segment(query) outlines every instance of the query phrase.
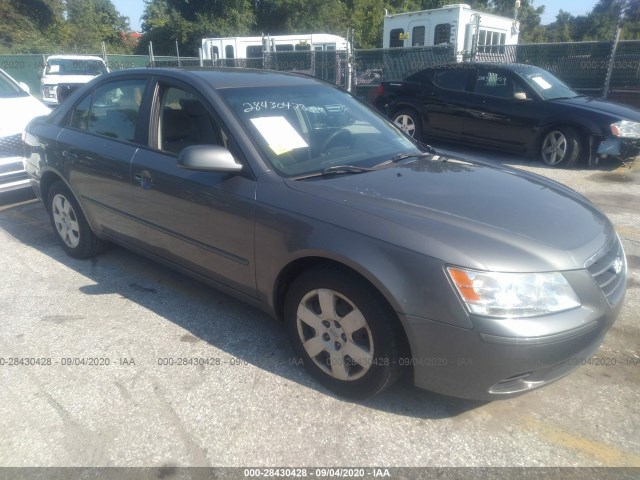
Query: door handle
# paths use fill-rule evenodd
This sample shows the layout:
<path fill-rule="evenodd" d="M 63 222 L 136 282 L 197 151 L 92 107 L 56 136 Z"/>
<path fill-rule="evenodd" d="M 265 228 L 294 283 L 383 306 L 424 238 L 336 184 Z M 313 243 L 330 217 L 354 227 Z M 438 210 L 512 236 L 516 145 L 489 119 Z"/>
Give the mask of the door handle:
<path fill-rule="evenodd" d="M 155 183 L 149 172 L 145 170 L 139 173 L 134 174 L 134 178 L 140 185 L 142 189 L 148 190 L 152 188 Z"/>
<path fill-rule="evenodd" d="M 78 156 L 77 154 L 70 151 L 64 150 L 61 153 L 62 156 L 67 159 L 72 161 L 77 160 Z"/>

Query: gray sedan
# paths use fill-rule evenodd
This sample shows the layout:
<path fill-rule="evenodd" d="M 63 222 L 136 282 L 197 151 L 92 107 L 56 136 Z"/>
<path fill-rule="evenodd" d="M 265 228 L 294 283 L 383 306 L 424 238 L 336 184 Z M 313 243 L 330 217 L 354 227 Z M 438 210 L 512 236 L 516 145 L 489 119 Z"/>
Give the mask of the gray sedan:
<path fill-rule="evenodd" d="M 61 246 L 71 256 L 83 258 L 96 255 L 111 241 L 148 256 L 248 302 L 286 322 L 295 351 L 311 375 L 328 388 L 346 397 L 362 399 L 381 391 L 406 372 L 417 386 L 446 394 L 475 399 L 498 399 L 521 393 L 563 377 L 594 353 L 620 310 L 626 286 L 626 263 L 622 246 L 609 220 L 584 198 L 564 186 L 525 172 L 442 156 L 416 142 L 348 93 L 315 79 L 263 71 L 154 69 L 124 71 L 102 76 L 77 91 L 46 119 L 35 120 L 27 127 L 27 167 L 34 189 L 44 203 Z"/>

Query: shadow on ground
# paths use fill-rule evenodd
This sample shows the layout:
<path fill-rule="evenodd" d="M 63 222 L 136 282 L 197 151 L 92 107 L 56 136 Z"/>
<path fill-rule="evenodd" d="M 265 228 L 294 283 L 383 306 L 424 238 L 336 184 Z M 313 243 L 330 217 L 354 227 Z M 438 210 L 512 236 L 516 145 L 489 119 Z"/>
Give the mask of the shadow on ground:
<path fill-rule="evenodd" d="M 79 260 L 68 257 L 57 243 L 44 208 L 37 200 L 27 201 L 15 206 L 3 208 L 0 212 L 0 227 L 22 243 L 43 253 L 52 259 L 90 279 L 92 284 L 79 288 L 87 296 L 117 294 L 189 331 L 191 335 L 185 335 L 175 341 L 191 343 L 202 341 L 226 352 L 233 357 L 317 391 L 322 395 L 335 396 L 317 384 L 307 375 L 302 366 L 296 365 L 284 326 L 258 310 L 160 264 L 116 246 L 112 246 L 104 254 L 89 260 Z M 483 403 L 447 397 L 420 390 L 411 385 L 410 379 L 404 378 L 380 395 L 361 403 L 370 408 L 400 415 L 428 419 L 450 418 L 483 405 Z"/>

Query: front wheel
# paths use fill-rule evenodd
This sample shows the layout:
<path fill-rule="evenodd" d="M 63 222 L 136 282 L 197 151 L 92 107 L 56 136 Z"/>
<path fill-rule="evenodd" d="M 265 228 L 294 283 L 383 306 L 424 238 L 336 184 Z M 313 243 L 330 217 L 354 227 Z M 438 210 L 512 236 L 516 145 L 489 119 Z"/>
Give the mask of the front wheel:
<path fill-rule="evenodd" d="M 324 268 L 305 272 L 299 277 L 288 292 L 285 305 L 285 320 L 296 353 L 312 376 L 324 386 L 342 396 L 354 399 L 364 399 L 381 391 L 395 381 L 400 374 L 398 332 L 398 321 L 395 314 L 373 289 L 357 276 L 336 268 Z"/>
<path fill-rule="evenodd" d="M 52 226 L 62 247 L 68 255 L 77 258 L 85 258 L 94 256 L 102 250 L 104 245 L 93 233 L 75 197 L 61 181 L 57 181 L 50 187 L 47 199 L 47 205 Z"/>
<path fill-rule="evenodd" d="M 556 166 L 562 164 L 567 166 L 571 166 L 578 162 L 581 151 L 580 140 L 580 136 L 573 128 L 567 127 L 556 127 L 546 133 L 541 142 L 540 153 L 542 161 L 549 166 Z"/>
<path fill-rule="evenodd" d="M 401 109 L 393 115 L 393 122 L 407 134 L 417 140 L 422 140 L 422 124 L 418 114 L 414 109 Z"/>

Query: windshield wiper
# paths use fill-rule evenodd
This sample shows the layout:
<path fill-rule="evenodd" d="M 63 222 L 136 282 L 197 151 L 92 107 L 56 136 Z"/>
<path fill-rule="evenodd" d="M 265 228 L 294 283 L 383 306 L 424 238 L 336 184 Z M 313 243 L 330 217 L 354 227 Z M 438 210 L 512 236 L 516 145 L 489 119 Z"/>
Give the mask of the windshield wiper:
<path fill-rule="evenodd" d="M 417 152 L 415 153 L 399 154 L 393 157 L 390 161 L 394 163 L 410 158 L 418 158 L 431 157 L 436 152 Z"/>
<path fill-rule="evenodd" d="M 419 158 L 430 157 L 434 155 L 435 151 L 429 147 L 433 152 L 419 152 L 403 154 L 399 154 L 372 167 L 374 169 L 378 169 L 391 164 L 396 163 L 409 158 Z"/>
<path fill-rule="evenodd" d="M 296 180 L 301 180 L 315 177 L 332 175 L 343 174 L 356 174 L 370 172 L 376 170 L 376 167 L 370 168 L 366 167 L 362 167 L 351 165 L 335 165 L 318 172 L 315 172 L 294 177 L 291 177 L 291 179 Z"/>

